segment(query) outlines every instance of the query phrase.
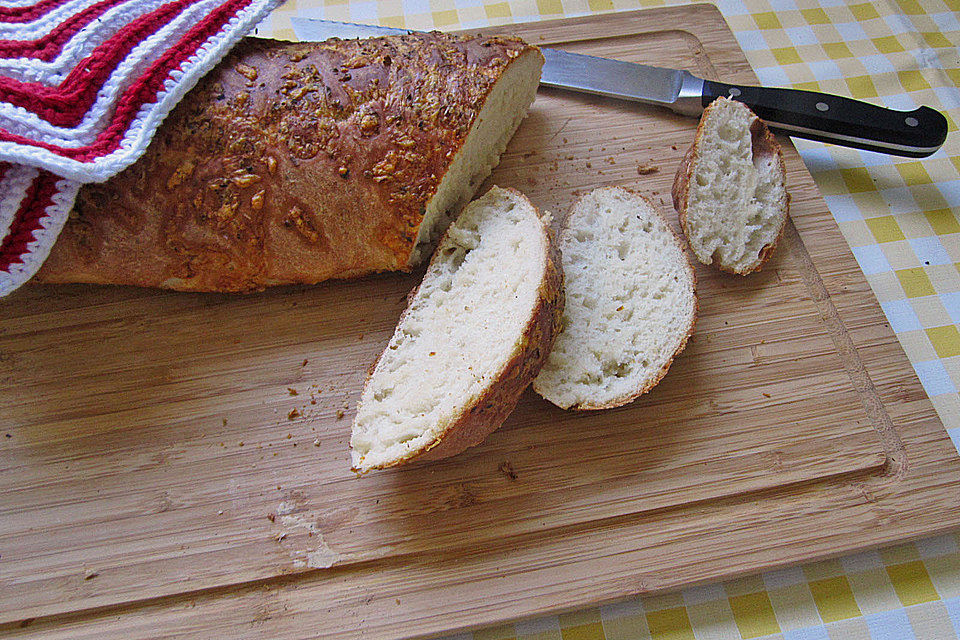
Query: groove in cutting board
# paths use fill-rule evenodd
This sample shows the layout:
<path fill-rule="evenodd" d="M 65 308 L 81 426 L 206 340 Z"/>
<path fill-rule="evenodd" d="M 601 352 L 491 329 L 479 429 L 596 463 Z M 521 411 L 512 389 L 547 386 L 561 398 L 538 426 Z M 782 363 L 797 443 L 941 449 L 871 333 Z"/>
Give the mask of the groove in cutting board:
<path fill-rule="evenodd" d="M 692 342 L 657 389 L 626 408 L 582 415 L 561 412 L 528 392 L 509 422 L 482 445 L 445 462 L 354 478 L 348 471 L 349 422 L 364 370 L 382 349 L 417 277 L 394 275 L 237 297 L 89 287 L 28 288 L 0 306 L 0 428 L 0 503 L 0 620 L 12 621 L 7 631 L 30 638 L 63 629 L 110 638 L 118 615 L 126 638 L 175 630 L 187 634 L 351 637 L 360 624 L 370 638 L 436 632 L 725 576 L 934 531 L 960 523 L 958 465 L 949 442 L 805 168 L 789 144 L 786 150 L 794 226 L 766 271 L 746 279 L 697 267 L 701 314 Z M 669 183 L 697 122 L 657 109 L 544 89 L 490 182 L 520 188 L 537 204 L 560 214 L 580 191 L 610 183 L 633 186 L 669 205 Z M 712 9 L 692 6 L 499 29 L 575 51 L 690 69 L 702 75 L 744 82 L 756 81 L 721 17 Z M 640 164 L 659 168 L 653 175 L 639 175 Z M 40 618 L 21 630 L 16 620 Z"/>

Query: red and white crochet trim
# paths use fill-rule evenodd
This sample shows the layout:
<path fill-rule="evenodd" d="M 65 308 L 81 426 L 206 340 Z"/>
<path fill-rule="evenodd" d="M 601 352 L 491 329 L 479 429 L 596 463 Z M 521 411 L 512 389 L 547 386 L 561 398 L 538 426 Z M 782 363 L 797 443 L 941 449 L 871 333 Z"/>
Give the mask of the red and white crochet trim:
<path fill-rule="evenodd" d="M 36 273 L 64 225 L 81 183 L 104 181 L 140 158 L 163 119 L 196 82 L 282 0 L 7 0 L 0 8 L 0 297 L 8 294 Z"/>

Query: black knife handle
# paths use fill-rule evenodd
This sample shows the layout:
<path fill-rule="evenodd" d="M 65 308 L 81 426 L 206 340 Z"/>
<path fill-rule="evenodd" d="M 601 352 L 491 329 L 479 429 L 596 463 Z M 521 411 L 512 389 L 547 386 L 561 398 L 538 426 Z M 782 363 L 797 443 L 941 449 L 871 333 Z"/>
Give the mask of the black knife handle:
<path fill-rule="evenodd" d="M 702 102 L 704 107 L 720 96 L 730 97 L 744 103 L 771 127 L 793 136 L 907 157 L 926 157 L 937 151 L 944 142 L 947 132 L 947 121 L 940 112 L 925 106 L 906 113 L 839 96 L 801 90 L 726 84 L 704 79 Z"/>

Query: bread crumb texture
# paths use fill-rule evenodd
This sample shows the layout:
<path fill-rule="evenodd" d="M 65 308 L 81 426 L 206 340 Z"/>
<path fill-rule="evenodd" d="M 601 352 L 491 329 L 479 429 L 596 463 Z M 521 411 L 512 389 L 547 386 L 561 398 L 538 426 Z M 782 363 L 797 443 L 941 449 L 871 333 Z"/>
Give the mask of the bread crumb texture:
<path fill-rule="evenodd" d="M 363 471 L 397 464 L 431 448 L 466 414 L 479 409 L 480 400 L 500 381 L 509 364 L 527 348 L 529 324 L 540 302 L 549 249 L 545 228 L 535 209 L 519 193 L 495 187 L 468 206 L 442 239 L 423 279 L 362 392 L 353 427 L 351 443 L 354 468 Z"/>
<path fill-rule="evenodd" d="M 780 236 L 786 220 L 788 201 L 783 160 L 779 145 L 762 122 L 743 103 L 719 97 L 704 111 L 695 141 L 678 173 L 674 196 L 675 205 L 680 212 L 683 230 L 698 260 L 705 264 L 715 264 L 721 269 L 743 274 L 759 269 L 766 260 Z"/>
<path fill-rule="evenodd" d="M 665 373 L 676 354 L 682 350 L 694 325 L 697 307 L 693 271 L 675 234 L 650 201 L 623 188 L 605 187 L 586 194 L 575 205 L 561 234 L 560 243 L 566 291 L 562 330 L 544 366 L 534 382 L 534 389 L 546 399 L 564 409 L 603 409 L 625 404 L 651 388 Z"/>

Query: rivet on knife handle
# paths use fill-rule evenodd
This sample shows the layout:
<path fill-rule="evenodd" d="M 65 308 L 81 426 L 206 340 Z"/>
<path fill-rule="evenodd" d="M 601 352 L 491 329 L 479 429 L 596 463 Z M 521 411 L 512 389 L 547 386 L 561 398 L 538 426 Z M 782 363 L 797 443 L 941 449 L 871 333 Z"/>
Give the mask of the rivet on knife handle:
<path fill-rule="evenodd" d="M 701 105 L 705 106 L 718 96 L 728 96 L 746 104 L 771 127 L 794 136 L 890 154 L 912 157 L 926 157 L 937 151 L 944 142 L 947 132 L 947 122 L 944 116 L 936 110 L 924 106 L 912 111 L 899 111 L 840 96 L 801 90 L 735 85 L 705 80 Z"/>

